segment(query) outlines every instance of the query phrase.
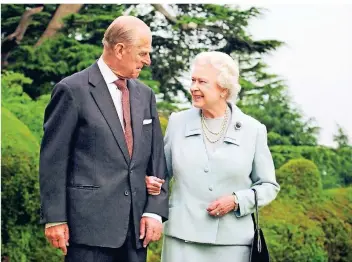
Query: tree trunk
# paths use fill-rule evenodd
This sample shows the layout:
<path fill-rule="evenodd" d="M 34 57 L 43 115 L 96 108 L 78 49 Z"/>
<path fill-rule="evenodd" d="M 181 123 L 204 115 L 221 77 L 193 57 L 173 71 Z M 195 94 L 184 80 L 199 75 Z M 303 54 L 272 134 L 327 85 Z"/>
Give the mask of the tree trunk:
<path fill-rule="evenodd" d="M 187 23 L 182 24 L 181 27 L 184 30 L 191 30 L 199 28 L 199 29 L 204 28 L 208 29 L 210 31 L 217 33 L 222 33 L 222 30 L 218 28 L 210 26 L 203 25 L 201 24 L 197 24 L 193 22 L 189 22 L 189 23 L 185 24 Z M 171 24 L 175 24 L 178 22 L 177 17 L 174 16 L 167 11 L 162 4 L 151 4 L 155 9 L 157 11 L 161 13 Z"/>
<path fill-rule="evenodd" d="M 4 67 L 8 64 L 7 60 L 9 56 L 11 51 L 19 45 L 32 19 L 32 16 L 42 11 L 44 7 L 44 5 L 38 5 L 37 7 L 28 9 L 23 13 L 19 23 L 16 29 L 12 34 L 8 35 L 2 43 L 1 48 L 1 66 Z"/>
<path fill-rule="evenodd" d="M 63 18 L 66 16 L 73 14 L 78 13 L 81 8 L 84 4 L 60 4 L 46 29 L 39 39 L 35 45 L 36 47 L 42 44 L 45 39 L 53 37 L 63 26 Z"/>

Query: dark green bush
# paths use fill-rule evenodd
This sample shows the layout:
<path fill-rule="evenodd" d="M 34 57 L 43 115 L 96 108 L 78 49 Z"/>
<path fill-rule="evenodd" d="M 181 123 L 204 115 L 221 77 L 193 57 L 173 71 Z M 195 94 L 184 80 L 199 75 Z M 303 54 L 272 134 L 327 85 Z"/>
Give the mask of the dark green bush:
<path fill-rule="evenodd" d="M 319 262 L 327 261 L 327 253 L 324 247 L 324 233 L 318 222 L 310 219 L 306 214 L 306 205 L 311 205 L 313 201 L 317 200 L 322 192 L 320 175 L 318 170 L 314 163 L 308 160 L 302 159 L 294 159 L 282 166 L 277 172 L 277 179 L 281 186 L 281 190 L 276 200 L 271 204 L 260 211 L 263 216 L 262 225 L 267 241 L 273 262 L 296 261 Z"/>
<path fill-rule="evenodd" d="M 272 257 L 272 261 L 320 261 L 343 262 L 352 261 L 352 226 L 352 188 L 342 188 L 330 190 L 322 190 L 321 186 L 319 173 L 316 166 L 311 161 L 303 159 L 290 160 L 277 171 L 277 178 L 281 186 L 281 190 L 276 200 L 271 204 L 261 210 L 262 218 L 262 225 Z"/>
<path fill-rule="evenodd" d="M 270 148 L 272 153 L 275 165 L 277 169 L 291 159 L 300 158 L 304 158 L 313 161 L 318 167 L 322 180 L 323 188 L 331 188 L 342 187 L 350 184 L 352 180 L 352 147 L 348 147 L 338 150 L 322 146 L 274 146 Z"/>
<path fill-rule="evenodd" d="M 344 147 L 337 149 L 337 153 L 341 159 L 341 161 L 339 167 L 341 176 L 344 184 L 347 185 L 352 185 L 352 146 L 348 146 Z"/>
<path fill-rule="evenodd" d="M 352 252 L 351 254 L 352 246 L 352 187 L 345 188 L 326 190 L 318 203 L 308 206 L 307 211 L 309 218 L 319 222 L 325 234 L 324 241 L 325 250 L 327 251 L 329 262 L 347 262 L 352 261 Z"/>
<path fill-rule="evenodd" d="M 262 218 L 261 223 L 269 250 L 273 262 L 303 261 L 308 262 L 323 262 L 327 261 L 327 253 L 324 247 L 324 233 L 318 222 L 310 219 L 305 214 L 305 209 L 301 202 L 294 199 L 287 199 L 280 198 L 261 210 Z"/>

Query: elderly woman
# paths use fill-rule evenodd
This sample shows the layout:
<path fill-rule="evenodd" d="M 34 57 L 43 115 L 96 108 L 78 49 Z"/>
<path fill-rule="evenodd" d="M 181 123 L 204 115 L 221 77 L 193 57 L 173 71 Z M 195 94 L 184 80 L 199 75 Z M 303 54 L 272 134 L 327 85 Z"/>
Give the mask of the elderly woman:
<path fill-rule="evenodd" d="M 193 108 L 180 112 L 171 114 L 165 137 L 165 150 L 168 172 L 175 179 L 169 205 L 169 220 L 165 223 L 162 262 L 212 262 L 216 261 L 227 262 L 249 262 L 250 247 L 254 234 L 254 225 L 250 214 L 254 212 L 255 204 L 253 188 L 257 190 L 259 207 L 269 204 L 276 196 L 279 191 L 279 186 L 276 180 L 272 157 L 267 144 L 267 132 L 265 126 L 253 118 L 245 114 L 234 104 L 240 89 L 238 82 L 239 70 L 237 63 L 227 54 L 219 52 L 206 52 L 198 54 L 193 63 L 191 92 Z M 155 194 L 159 193 L 160 180 L 150 178 L 146 178 L 149 194 Z"/>

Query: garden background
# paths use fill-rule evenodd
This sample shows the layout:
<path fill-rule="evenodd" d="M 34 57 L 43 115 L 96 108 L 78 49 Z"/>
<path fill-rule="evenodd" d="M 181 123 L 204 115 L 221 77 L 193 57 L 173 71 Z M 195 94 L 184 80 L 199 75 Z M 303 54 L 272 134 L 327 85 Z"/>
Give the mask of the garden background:
<path fill-rule="evenodd" d="M 52 4 L 38 5 L 2 4 L 1 9 L 1 66 L 1 137 L 1 191 L 2 208 L 1 213 L 1 249 L 3 261 L 64 261 L 61 252 L 50 247 L 44 238 L 43 227 L 38 224 L 39 217 L 38 157 L 41 138 L 44 111 L 54 85 L 62 79 L 91 65 L 101 54 L 103 33 L 110 23 L 118 16 L 125 14 L 137 16 L 150 25 L 153 35 L 152 65 L 141 72 L 140 79 L 154 90 L 158 99 L 158 109 L 164 132 L 170 113 L 190 107 L 188 70 L 191 58 L 202 50 L 216 50 L 228 53 L 239 61 L 241 74 L 240 83 L 242 87 L 237 104 L 241 109 L 266 125 L 268 130 L 268 142 L 274 159 L 278 180 L 282 188 L 276 201 L 261 210 L 262 224 L 273 262 L 283 261 L 346 262 L 352 261 L 352 147 L 346 132 L 339 126 L 334 137 L 337 147 L 328 147 L 319 144 L 317 139 L 320 127 L 311 119 L 304 118 L 302 112 L 293 103 L 284 79 L 269 70 L 262 56 L 276 51 L 283 43 L 280 39 L 255 41 L 248 31 L 248 23 L 259 16 L 264 11 L 256 7 L 244 8 L 228 5 L 200 4 L 171 4 L 167 5 L 151 4 Z M 150 245 L 148 252 L 148 262 L 160 262 L 161 241 Z"/>

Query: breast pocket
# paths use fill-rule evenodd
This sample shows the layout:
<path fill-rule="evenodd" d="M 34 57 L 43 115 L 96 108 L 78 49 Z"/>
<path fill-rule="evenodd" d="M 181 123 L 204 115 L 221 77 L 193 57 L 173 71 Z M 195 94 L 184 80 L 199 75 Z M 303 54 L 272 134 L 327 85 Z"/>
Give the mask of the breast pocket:
<path fill-rule="evenodd" d="M 151 138 L 152 136 L 152 123 L 151 119 L 148 119 L 148 121 L 144 121 L 143 123 L 142 130 L 142 134 L 143 138 Z"/>

